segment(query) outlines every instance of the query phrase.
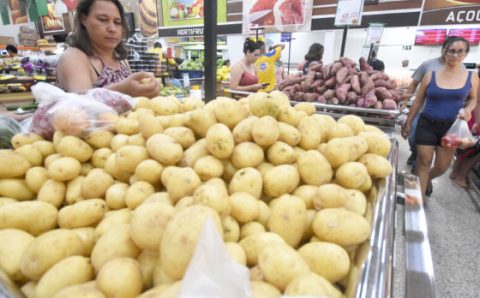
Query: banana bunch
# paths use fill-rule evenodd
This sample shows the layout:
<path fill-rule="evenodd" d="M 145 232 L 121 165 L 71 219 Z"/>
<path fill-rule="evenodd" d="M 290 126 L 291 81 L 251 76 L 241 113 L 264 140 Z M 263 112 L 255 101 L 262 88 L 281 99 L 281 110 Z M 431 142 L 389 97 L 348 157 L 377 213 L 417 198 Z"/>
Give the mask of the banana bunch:
<path fill-rule="evenodd" d="M 231 68 L 225 65 L 217 69 L 217 82 L 226 81 L 230 80 L 229 79 L 229 76 Z"/>

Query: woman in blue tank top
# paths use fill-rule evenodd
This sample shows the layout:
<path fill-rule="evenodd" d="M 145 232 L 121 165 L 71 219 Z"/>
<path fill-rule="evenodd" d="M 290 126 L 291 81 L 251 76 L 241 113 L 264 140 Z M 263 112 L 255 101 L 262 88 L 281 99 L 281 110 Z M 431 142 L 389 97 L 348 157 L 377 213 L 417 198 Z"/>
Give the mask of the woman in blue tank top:
<path fill-rule="evenodd" d="M 418 158 L 416 173 L 419 177 L 423 195 L 431 196 L 432 191 L 432 180 L 442 175 L 448 168 L 454 156 L 455 149 L 444 148 L 440 144 L 441 139 L 446 133 L 457 117 L 464 119 L 468 121 L 477 103 L 477 91 L 479 83 L 479 79 L 477 75 L 467 71 L 462 64 L 470 49 L 468 42 L 464 38 L 455 37 L 449 39 L 442 52 L 442 57 L 445 62 L 445 67 L 438 71 L 429 73 L 423 78 L 415 100 L 402 130 L 402 137 L 408 136 L 412 121 L 425 102 L 425 107 L 419 118 L 416 133 L 415 142 L 417 146 Z M 435 155 L 435 162 L 432 168 L 432 161 Z M 464 113 L 459 112 L 464 107 Z"/>

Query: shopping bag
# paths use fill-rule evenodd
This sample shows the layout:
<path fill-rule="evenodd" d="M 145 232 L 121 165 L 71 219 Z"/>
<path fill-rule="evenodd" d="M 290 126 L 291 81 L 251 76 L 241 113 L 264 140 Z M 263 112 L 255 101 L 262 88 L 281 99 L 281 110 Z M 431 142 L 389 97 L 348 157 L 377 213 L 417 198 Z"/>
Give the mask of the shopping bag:
<path fill-rule="evenodd" d="M 252 297 L 250 278 L 249 271 L 246 267 L 241 265 L 230 256 L 211 218 L 207 218 L 203 228 L 194 253 L 183 279 L 179 297 L 182 298 L 248 298 Z"/>
<path fill-rule="evenodd" d="M 441 140 L 441 145 L 446 148 L 452 148 L 452 149 L 461 147 L 465 144 L 469 143 L 473 140 L 473 136 L 469 129 L 467 121 L 466 121 L 458 117 Z"/>

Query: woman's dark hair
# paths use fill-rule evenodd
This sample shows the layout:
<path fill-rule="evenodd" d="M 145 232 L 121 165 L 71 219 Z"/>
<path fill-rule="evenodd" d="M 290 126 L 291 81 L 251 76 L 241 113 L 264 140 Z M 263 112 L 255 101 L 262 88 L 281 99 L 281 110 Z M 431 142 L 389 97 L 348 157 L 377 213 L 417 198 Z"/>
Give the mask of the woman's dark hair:
<path fill-rule="evenodd" d="M 308 52 L 305 56 L 305 60 L 310 61 L 318 61 L 322 59 L 324 51 L 324 46 L 319 43 L 313 43 L 310 47 Z"/>
<path fill-rule="evenodd" d="M 449 36 L 445 41 L 442 46 L 442 51 L 447 50 L 448 50 L 451 45 L 455 42 L 459 42 L 457 41 L 463 42 L 466 46 L 466 51 L 469 52 L 470 50 L 470 45 L 468 41 L 465 38 L 457 36 Z"/>
<path fill-rule="evenodd" d="M 254 52 L 254 51 L 259 49 L 259 44 L 249 38 L 247 38 L 244 43 L 243 50 L 243 51 L 245 54 Z"/>
<path fill-rule="evenodd" d="M 95 56 L 88 33 L 86 29 L 81 22 L 81 18 L 83 15 L 86 16 L 90 13 L 91 8 L 95 1 L 110 1 L 116 6 L 119 11 L 122 24 L 123 32 L 123 36 L 125 39 L 128 35 L 128 27 L 125 20 L 125 15 L 123 7 L 119 0 L 80 0 L 77 7 L 74 19 L 74 28 L 72 34 L 69 35 L 67 42 L 69 46 L 78 48 L 82 51 L 88 56 Z M 115 55 L 117 59 L 122 60 L 126 59 L 127 55 L 127 51 L 123 45 L 123 42 L 119 42 L 121 43 L 115 48 Z"/>
<path fill-rule="evenodd" d="M 13 45 L 10 44 L 6 46 L 6 50 L 13 53 L 18 54 L 18 51 L 17 47 L 16 47 Z"/>

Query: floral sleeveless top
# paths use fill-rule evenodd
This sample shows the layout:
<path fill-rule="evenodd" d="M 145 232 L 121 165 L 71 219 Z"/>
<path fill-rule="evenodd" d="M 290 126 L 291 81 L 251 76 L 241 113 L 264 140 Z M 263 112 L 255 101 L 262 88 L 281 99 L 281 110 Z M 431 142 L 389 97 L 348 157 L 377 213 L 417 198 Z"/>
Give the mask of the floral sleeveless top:
<path fill-rule="evenodd" d="M 114 69 L 105 64 L 103 60 L 100 59 L 104 67 L 100 73 L 97 70 L 92 64 L 94 70 L 97 75 L 97 78 L 93 84 L 93 86 L 99 88 L 106 87 L 113 84 L 121 81 L 129 77 L 132 73 L 127 64 L 125 60 L 120 61 L 120 69 Z"/>

